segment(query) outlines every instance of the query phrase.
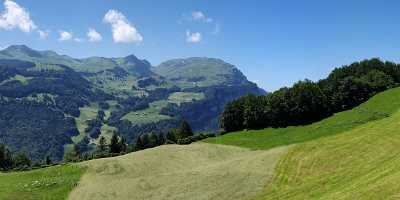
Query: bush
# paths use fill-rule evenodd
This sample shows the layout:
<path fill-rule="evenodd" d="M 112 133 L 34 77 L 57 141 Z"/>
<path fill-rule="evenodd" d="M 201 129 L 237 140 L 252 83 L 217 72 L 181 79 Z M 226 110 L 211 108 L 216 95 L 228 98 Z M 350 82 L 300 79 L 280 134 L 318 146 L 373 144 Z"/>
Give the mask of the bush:
<path fill-rule="evenodd" d="M 185 138 L 181 139 L 178 139 L 178 144 L 181 145 L 187 145 L 192 143 L 192 140 L 189 138 Z"/>

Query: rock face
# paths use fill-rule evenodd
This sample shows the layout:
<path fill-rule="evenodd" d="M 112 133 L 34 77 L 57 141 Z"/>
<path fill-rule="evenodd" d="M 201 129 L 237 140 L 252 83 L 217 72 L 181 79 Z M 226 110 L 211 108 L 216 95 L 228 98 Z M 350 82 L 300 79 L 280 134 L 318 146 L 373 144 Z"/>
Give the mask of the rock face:
<path fill-rule="evenodd" d="M 72 144 L 77 145 L 82 152 L 91 149 L 100 135 L 106 136 L 116 132 L 123 136 L 130 142 L 134 142 L 138 135 L 152 131 L 161 132 L 177 126 L 182 119 L 187 120 L 195 131 L 213 131 L 218 130 L 218 117 L 227 102 L 244 95 L 250 94 L 261 95 L 266 93 L 247 79 L 236 67 L 219 59 L 209 58 L 193 58 L 169 60 L 153 68 L 147 60 L 142 60 L 133 55 L 120 58 L 93 57 L 82 59 L 76 59 L 50 51 L 37 51 L 23 45 L 16 45 L 0 51 L 0 107 L 7 108 L 0 111 L 0 143 L 6 143 L 12 150 L 29 152 L 34 159 L 42 159 L 45 155 L 49 154 L 56 160 L 62 159 L 63 150 Z M 47 116 L 31 113 L 38 109 L 46 109 Z"/>

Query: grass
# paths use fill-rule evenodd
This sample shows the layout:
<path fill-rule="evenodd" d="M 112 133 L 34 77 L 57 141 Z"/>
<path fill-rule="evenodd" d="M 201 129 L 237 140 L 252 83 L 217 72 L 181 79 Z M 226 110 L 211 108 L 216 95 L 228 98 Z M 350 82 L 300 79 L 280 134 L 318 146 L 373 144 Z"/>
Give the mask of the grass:
<path fill-rule="evenodd" d="M 344 133 L 296 145 L 289 152 L 282 160 L 279 165 L 276 175 L 273 182 L 263 194 L 258 196 L 255 200 L 268 199 L 384 199 L 396 199 L 400 198 L 400 186 L 399 182 L 400 178 L 400 112 L 398 112 L 391 117 L 366 124 Z"/>
<path fill-rule="evenodd" d="M 80 112 L 80 116 L 77 118 L 75 118 L 76 125 L 78 130 L 80 134 L 76 136 L 72 137 L 72 140 L 75 144 L 80 142 L 86 135 L 85 129 L 87 128 L 87 124 L 86 121 L 91 119 L 95 119 L 97 116 L 98 109 L 97 106 L 93 105 L 92 105 L 84 107 L 80 108 L 79 107 Z"/>
<path fill-rule="evenodd" d="M 166 120 L 171 118 L 170 116 L 164 115 L 159 114 L 162 108 L 166 107 L 168 104 L 168 102 L 164 100 L 160 100 L 162 101 L 157 101 L 150 103 L 149 108 L 142 110 L 128 113 L 121 119 L 123 120 L 125 119 L 130 121 L 131 122 L 136 125 L 139 125 L 153 122 L 157 122 L 162 120 Z"/>
<path fill-rule="evenodd" d="M 33 79 L 31 78 L 33 77 L 26 77 L 18 74 L 16 75 L 15 76 L 1 82 L 0 85 L 2 85 L 9 82 L 14 81 L 18 81 L 23 85 L 27 85 L 29 80 Z"/>
<path fill-rule="evenodd" d="M 65 69 L 57 65 L 52 64 L 42 63 L 36 62 L 34 68 L 29 68 L 28 71 L 64 71 Z"/>
<path fill-rule="evenodd" d="M 102 200 L 108 199 L 123 200 L 127 199 L 136 200 L 148 199 L 157 200 L 184 200 L 188 199 L 197 200 L 215 199 L 224 200 L 238 199 L 251 197 L 262 191 L 268 181 L 273 177 L 274 169 L 280 157 L 286 152 L 287 148 L 279 148 L 268 151 L 252 151 L 247 149 L 229 146 L 200 143 L 189 145 L 166 145 L 129 154 L 123 156 L 89 161 L 81 164 L 87 167 L 87 172 L 82 177 L 80 184 L 70 195 L 70 200 Z"/>
<path fill-rule="evenodd" d="M 206 97 L 205 96 L 204 93 L 200 93 L 184 92 L 174 92 L 176 93 L 172 93 L 169 97 L 168 100 L 170 103 L 174 103 L 180 105 L 181 103 L 197 101 L 202 99 Z"/>
<path fill-rule="evenodd" d="M 93 143 L 98 144 L 100 140 L 101 136 L 103 136 L 106 140 L 108 142 L 111 140 L 113 133 L 117 131 L 117 128 L 110 126 L 106 124 L 103 124 L 102 128 L 101 126 L 101 134 L 98 138 L 93 141 Z"/>
<path fill-rule="evenodd" d="M 400 108 L 400 88 L 396 88 L 377 94 L 368 101 L 351 110 L 338 113 L 319 122 L 314 123 L 310 125 L 281 128 L 269 128 L 261 130 L 242 131 L 228 134 L 219 137 L 206 139 L 204 142 L 219 144 L 233 145 L 253 149 L 270 149 L 276 147 L 299 143 L 314 140 L 319 138 L 333 135 L 345 132 L 363 124 L 376 120 L 384 118 L 392 114 Z"/>
<path fill-rule="evenodd" d="M 66 199 L 71 190 L 76 186 L 81 176 L 85 170 L 84 168 L 71 165 L 65 165 L 61 166 L 57 166 L 41 169 L 24 172 L 0 173 L 0 199 L 5 200 L 14 200 L 18 199 L 31 200 L 55 200 Z"/>

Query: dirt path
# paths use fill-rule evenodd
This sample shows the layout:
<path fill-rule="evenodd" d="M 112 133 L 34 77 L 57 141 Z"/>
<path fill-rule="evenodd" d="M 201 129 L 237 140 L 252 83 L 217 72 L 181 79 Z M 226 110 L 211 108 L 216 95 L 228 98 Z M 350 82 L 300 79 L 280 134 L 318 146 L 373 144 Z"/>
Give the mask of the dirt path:
<path fill-rule="evenodd" d="M 231 146 L 198 143 L 186 146 L 166 145 L 155 148 L 134 153 L 119 157 L 96 160 L 83 163 L 89 168 L 82 178 L 79 185 L 70 195 L 70 200 L 100 200 L 104 199 L 123 200 L 182 200 L 191 199 L 198 200 L 213 199 L 226 200 L 246 198 L 263 190 L 265 185 L 272 177 L 275 166 L 281 155 L 286 152 L 287 148 L 280 148 L 267 151 L 255 151 Z"/>

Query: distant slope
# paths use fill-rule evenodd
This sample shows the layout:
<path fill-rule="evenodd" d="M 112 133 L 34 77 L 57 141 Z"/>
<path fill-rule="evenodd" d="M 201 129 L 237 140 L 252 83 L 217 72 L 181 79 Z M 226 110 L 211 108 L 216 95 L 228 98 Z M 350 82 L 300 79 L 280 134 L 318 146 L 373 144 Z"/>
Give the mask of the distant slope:
<path fill-rule="evenodd" d="M 371 122 L 341 134 L 312 141 L 297 145 L 291 149 L 284 159 L 280 162 L 277 173 L 273 182 L 264 193 L 257 198 L 257 200 L 266 199 L 333 199 L 396 199 L 400 198 L 400 155 L 400 112 L 396 112 L 393 116 L 375 122 Z"/>
<path fill-rule="evenodd" d="M 400 88 L 394 88 L 378 94 L 373 97 L 369 100 L 354 109 L 334 114 L 334 115 L 319 122 L 314 123 L 310 125 L 289 127 L 285 128 L 269 128 L 261 130 L 257 130 L 243 131 L 227 134 L 220 137 L 206 139 L 205 142 L 220 144 L 232 145 L 254 149 L 270 149 L 276 147 L 299 143 L 337 134 L 351 130 L 351 129 L 368 122 L 384 118 L 389 116 L 400 109 Z"/>
<path fill-rule="evenodd" d="M 68 66 L 78 72 L 88 72 L 93 73 L 100 72 L 104 70 L 111 69 L 118 67 L 122 68 L 128 71 L 137 76 L 146 75 L 146 76 L 152 74 L 150 70 L 151 66 L 149 62 L 145 60 L 141 60 L 133 55 L 121 58 L 89 57 L 91 58 L 77 59 L 64 55 L 60 55 L 53 51 L 37 51 L 30 48 L 25 45 L 12 45 L 7 48 L 0 51 L 0 59 L 12 59 L 28 61 L 36 63 L 55 64 L 59 64 Z"/>
<path fill-rule="evenodd" d="M 209 58 L 195 57 L 184 59 L 175 59 L 167 61 L 162 63 L 158 66 L 152 69 L 154 72 L 168 79 L 178 82 L 181 86 L 188 87 L 203 87 L 215 85 L 219 85 L 223 84 L 227 86 L 246 84 L 250 83 L 244 75 L 234 66 L 219 59 Z"/>
<path fill-rule="evenodd" d="M 151 64 L 146 60 L 140 59 L 133 55 L 117 58 L 93 57 L 81 59 L 77 59 L 50 51 L 40 51 L 34 50 L 24 45 L 13 45 L 0 51 L 0 108 L 4 112 L 0 112 L 0 143 L 4 143 L 13 151 L 25 151 L 35 160 L 41 160 L 48 155 L 54 160 L 61 160 L 65 150 L 71 149 L 73 144 L 77 145 L 82 153 L 92 150 L 100 136 L 108 138 L 115 132 L 125 137 L 128 143 L 134 143 L 138 135 L 153 132 L 160 133 L 178 127 L 183 118 L 190 123 L 194 131 L 218 131 L 218 118 L 226 103 L 247 94 L 263 94 L 256 84 L 249 82 L 243 74 L 233 66 L 218 59 L 204 58 L 196 58 L 186 59 L 185 65 L 167 65 L 171 73 L 164 73 L 168 77 L 153 72 Z M 96 118 L 104 113 L 104 119 Z M 179 75 L 178 80 L 173 74 Z M 172 61 L 166 63 L 176 63 Z"/>
<path fill-rule="evenodd" d="M 196 200 L 217 199 L 221 200 L 244 199 L 253 196 L 262 190 L 273 174 L 275 166 L 280 156 L 286 152 L 286 148 L 281 148 L 268 151 L 252 151 L 235 147 L 205 144 L 193 144 L 188 146 L 167 145 L 134 153 L 119 157 L 89 161 L 89 162 L 81 164 L 88 167 L 87 173 L 82 178 L 79 185 L 71 194 L 69 199 L 76 200 L 128 199 L 167 200 L 182 200 L 191 199 Z"/>

